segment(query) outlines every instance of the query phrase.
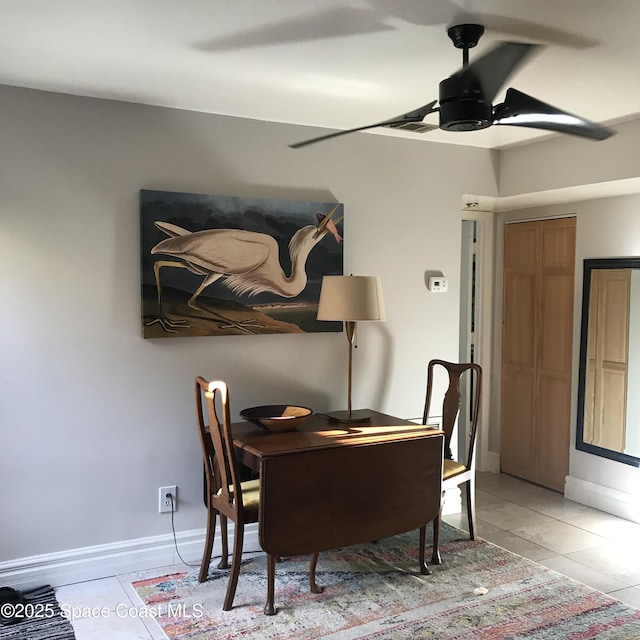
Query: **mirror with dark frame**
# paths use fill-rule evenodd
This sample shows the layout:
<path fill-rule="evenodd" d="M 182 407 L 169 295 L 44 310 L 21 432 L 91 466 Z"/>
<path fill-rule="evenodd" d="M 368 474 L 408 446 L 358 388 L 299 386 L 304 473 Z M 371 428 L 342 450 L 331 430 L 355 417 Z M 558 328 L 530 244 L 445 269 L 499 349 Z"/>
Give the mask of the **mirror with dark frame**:
<path fill-rule="evenodd" d="M 640 468 L 640 344 L 640 257 L 589 259 L 584 260 L 582 311 L 576 441 L 576 449 Z"/>

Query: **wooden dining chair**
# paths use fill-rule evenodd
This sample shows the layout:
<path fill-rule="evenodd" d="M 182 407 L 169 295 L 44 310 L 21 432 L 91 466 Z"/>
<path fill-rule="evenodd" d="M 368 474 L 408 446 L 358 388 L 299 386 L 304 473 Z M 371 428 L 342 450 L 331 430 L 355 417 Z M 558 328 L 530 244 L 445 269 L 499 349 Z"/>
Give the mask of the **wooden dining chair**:
<path fill-rule="evenodd" d="M 223 610 L 232 609 L 241 563 L 245 524 L 258 522 L 260 484 L 259 480 L 240 481 L 239 466 L 236 460 L 230 426 L 229 392 L 226 383 L 221 381 L 209 381 L 200 376 L 195 379 L 196 412 L 207 482 L 207 505 L 208 513 L 206 539 L 199 575 L 199 583 L 207 580 L 215 534 L 216 516 L 220 515 L 222 554 L 218 569 L 228 568 L 228 540 L 227 521 L 232 520 L 235 526 L 233 556 Z"/>
<path fill-rule="evenodd" d="M 443 398 L 442 409 L 442 423 L 440 427 L 445 435 L 442 493 L 443 498 L 446 490 L 465 484 L 467 514 L 470 538 L 476 540 L 475 507 L 475 457 L 476 439 L 480 405 L 482 374 L 480 365 L 473 363 L 456 363 L 435 359 L 428 362 L 426 397 L 422 424 L 427 424 L 432 399 L 435 366 L 443 367 L 448 375 L 448 386 Z M 461 402 L 460 386 L 463 375 L 470 386 L 472 402 L 466 455 L 457 456 L 463 461 L 454 460 L 451 451 L 451 440 L 453 431 L 460 412 Z M 442 512 L 442 507 L 433 522 L 433 549 L 432 564 L 441 564 L 439 549 L 439 536 Z"/>
<path fill-rule="evenodd" d="M 223 569 L 229 568 L 228 557 L 228 538 L 227 523 L 230 518 L 235 524 L 232 564 L 223 608 L 226 612 L 232 608 L 241 564 L 245 524 L 258 522 L 260 510 L 260 479 L 240 481 L 241 473 L 236 458 L 230 423 L 229 393 L 227 383 L 220 381 L 209 381 L 199 375 L 195 380 L 195 392 L 196 414 L 207 484 L 207 505 L 208 513 L 206 539 L 199 575 L 199 583 L 207 580 L 215 536 L 216 516 L 220 515 L 222 552 L 218 568 Z M 315 569 L 318 559 L 318 553 L 314 553 L 311 558 L 309 581 L 311 592 L 320 592 L 315 583 Z M 273 577 L 268 583 L 267 588 L 271 606 L 264 611 L 269 615 L 276 613 L 273 604 Z M 269 558 L 269 565 L 282 561 L 282 557 L 278 555 Z"/>

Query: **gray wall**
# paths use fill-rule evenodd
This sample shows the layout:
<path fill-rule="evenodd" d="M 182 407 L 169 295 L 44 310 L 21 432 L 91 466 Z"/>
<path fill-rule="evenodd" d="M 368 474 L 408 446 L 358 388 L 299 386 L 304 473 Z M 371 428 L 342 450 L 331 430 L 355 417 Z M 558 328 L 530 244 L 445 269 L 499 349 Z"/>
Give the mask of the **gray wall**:
<path fill-rule="evenodd" d="M 640 156 L 637 152 L 638 142 L 640 138 L 640 119 L 617 124 L 613 127 L 618 133 L 607 140 L 595 143 L 573 136 L 559 136 L 531 144 L 517 146 L 504 151 L 501 155 L 499 188 L 501 197 L 506 197 L 537 192 L 555 191 L 595 184 L 634 180 L 640 176 Z"/>
<path fill-rule="evenodd" d="M 0 493 L 0 561 L 171 532 L 169 519 L 157 513 L 157 490 L 160 485 L 178 484 L 180 505 L 175 524 L 179 531 L 204 527 L 200 456 L 193 418 L 192 385 L 195 374 L 225 378 L 229 382 L 234 416 L 245 406 L 277 401 L 298 402 L 320 411 L 344 406 L 346 393 L 346 341 L 343 333 L 142 340 L 140 329 L 138 194 L 139 188 L 254 197 L 343 201 L 345 205 L 345 272 L 382 276 L 388 322 L 362 325 L 355 360 L 354 406 L 368 406 L 404 417 L 421 415 L 427 362 L 431 357 L 457 358 L 461 193 L 497 195 L 493 153 L 475 148 L 361 134 L 295 152 L 286 144 L 317 132 L 306 128 L 4 87 L 0 89 L 0 253 L 2 257 L 0 336 L 0 481 L 7 490 Z M 448 294 L 429 295 L 424 284 L 424 272 L 438 269 L 450 278 Z"/>

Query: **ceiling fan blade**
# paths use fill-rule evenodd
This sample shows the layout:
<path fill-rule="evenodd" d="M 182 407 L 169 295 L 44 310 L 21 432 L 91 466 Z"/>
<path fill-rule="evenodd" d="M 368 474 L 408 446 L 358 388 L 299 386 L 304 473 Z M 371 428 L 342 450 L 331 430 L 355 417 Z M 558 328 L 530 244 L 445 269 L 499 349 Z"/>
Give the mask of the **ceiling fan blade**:
<path fill-rule="evenodd" d="M 525 43 L 503 42 L 472 62 L 467 66 L 452 75 L 448 80 L 456 83 L 460 90 L 460 96 L 464 93 L 476 93 L 480 89 L 486 102 L 491 103 L 496 95 L 507 79 L 540 45 Z"/>
<path fill-rule="evenodd" d="M 415 110 L 387 120 L 376 123 L 350 129 L 338 131 L 289 145 L 290 148 L 295 149 L 343 135 L 355 132 L 378 127 L 383 126 L 400 124 L 412 122 L 420 122 L 429 114 L 439 110 L 434 107 L 437 101 L 435 100 Z"/>
<path fill-rule="evenodd" d="M 365 8 L 338 7 L 322 9 L 314 13 L 231 33 L 227 33 L 198 44 L 197 48 L 206 51 L 224 51 L 275 46 L 286 44 L 312 41 L 382 32 L 392 30 L 392 26 L 385 24 L 375 12 Z"/>
<path fill-rule="evenodd" d="M 430 26 L 450 23 L 459 11 L 459 6 L 451 0 L 430 0 L 426 2 L 422 0 L 403 0 L 399 2 L 395 0 L 368 0 L 368 4 L 372 6 L 382 15 L 401 20 L 416 26 Z"/>
<path fill-rule="evenodd" d="M 505 101 L 494 108 L 493 124 L 520 126 L 576 135 L 596 140 L 604 140 L 615 134 L 613 130 L 552 106 L 510 87 L 507 91 Z"/>
<path fill-rule="evenodd" d="M 539 43 L 579 49 L 591 48 L 599 44 L 596 40 L 565 30 L 534 23 L 511 17 L 494 14 L 481 13 L 473 18 L 487 29 L 495 33 L 506 34 L 510 39 L 514 36 Z M 474 21 L 467 17 L 465 21 Z"/>

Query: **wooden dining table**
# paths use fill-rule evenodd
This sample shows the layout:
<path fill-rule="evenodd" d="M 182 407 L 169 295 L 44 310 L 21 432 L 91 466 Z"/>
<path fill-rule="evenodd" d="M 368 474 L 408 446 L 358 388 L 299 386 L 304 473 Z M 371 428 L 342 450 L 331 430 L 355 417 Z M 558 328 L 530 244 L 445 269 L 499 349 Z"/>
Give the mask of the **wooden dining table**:
<path fill-rule="evenodd" d="M 265 614 L 274 614 L 275 558 L 317 553 L 328 550 L 381 539 L 409 531 L 420 529 L 419 566 L 422 573 L 429 574 L 424 555 L 424 537 L 427 524 L 433 521 L 440 511 L 444 436 L 441 431 L 372 410 L 370 421 L 349 425 L 335 423 L 321 414 L 313 414 L 293 432 L 271 432 L 247 422 L 232 423 L 232 431 L 237 460 L 260 474 L 259 542 L 268 557 L 268 590 Z M 315 564 L 311 563 L 310 582 L 312 592 L 320 592 L 315 582 Z M 437 549 L 433 549 L 433 558 L 437 557 Z"/>

